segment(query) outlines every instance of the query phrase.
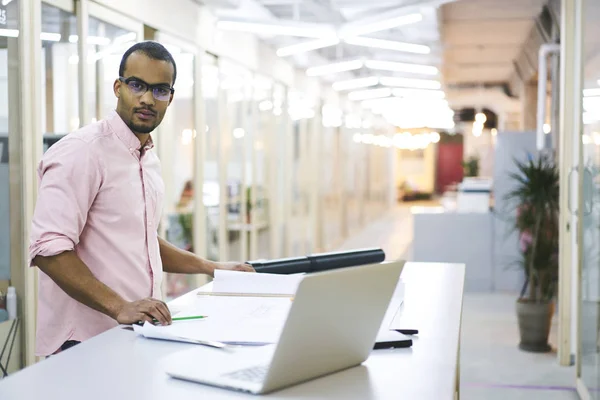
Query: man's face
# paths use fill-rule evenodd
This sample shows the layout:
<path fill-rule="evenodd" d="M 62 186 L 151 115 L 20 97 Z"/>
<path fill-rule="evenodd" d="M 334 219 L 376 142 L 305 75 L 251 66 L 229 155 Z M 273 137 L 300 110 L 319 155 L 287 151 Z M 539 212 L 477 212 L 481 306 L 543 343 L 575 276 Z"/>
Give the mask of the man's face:
<path fill-rule="evenodd" d="M 170 88 L 172 87 L 174 70 L 172 64 L 167 61 L 151 59 L 141 52 L 134 52 L 128 58 L 126 62 L 123 79 L 117 79 L 114 84 L 114 92 L 118 99 L 117 113 L 135 134 L 146 134 L 152 132 L 161 122 L 164 117 L 166 110 L 173 98 Z"/>

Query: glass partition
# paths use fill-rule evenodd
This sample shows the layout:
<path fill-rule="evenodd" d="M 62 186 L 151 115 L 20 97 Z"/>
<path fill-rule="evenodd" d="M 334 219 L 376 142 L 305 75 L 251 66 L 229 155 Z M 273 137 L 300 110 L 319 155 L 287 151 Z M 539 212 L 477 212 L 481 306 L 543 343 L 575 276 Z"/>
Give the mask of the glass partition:
<path fill-rule="evenodd" d="M 0 18 L 5 22 L 0 37 L 0 280 L 9 280 L 11 275 L 10 258 L 11 247 L 10 242 L 11 236 L 10 232 L 11 222 L 9 204 L 10 181 L 9 176 L 9 131 L 14 124 L 11 104 L 16 104 L 20 99 L 12 97 L 18 95 L 18 88 L 19 83 L 17 67 L 19 58 L 18 49 L 18 22 L 19 0 L 14 0 L 4 7 L 0 7 Z M 12 131 L 11 135 L 16 133 Z"/>
<path fill-rule="evenodd" d="M 207 258 L 215 261 L 219 259 L 219 242 L 218 233 L 219 211 L 219 201 L 220 195 L 218 174 L 219 170 L 218 160 L 219 150 L 219 73 L 216 56 L 206 55 L 203 58 L 202 75 L 202 90 L 205 107 L 206 130 L 200 138 L 205 141 L 206 152 L 205 153 L 203 194 L 204 204 L 206 208 L 207 222 Z"/>
<path fill-rule="evenodd" d="M 579 337 L 581 353 L 580 359 L 581 367 L 581 379 L 587 388 L 592 399 L 600 399 L 600 393 L 600 251 L 600 197 L 598 191 L 599 187 L 600 155 L 600 88 L 598 84 L 600 73 L 600 38 L 598 34 L 598 18 L 600 14 L 600 3 L 592 0 L 584 0 L 583 57 L 584 62 L 583 73 L 584 96 L 583 101 L 583 164 L 585 172 L 583 176 L 584 217 L 581 222 L 583 251 L 581 277 L 581 292 Z"/>
<path fill-rule="evenodd" d="M 252 242 L 254 236 L 250 235 L 250 259 L 268 258 L 270 251 L 270 237 L 269 233 L 270 223 L 270 206 L 268 194 L 267 171 L 267 147 L 268 134 L 271 130 L 274 118 L 273 89 L 273 81 L 266 77 L 258 75 L 253 79 L 252 128 L 249 139 L 252 145 L 253 156 L 250 185 L 250 199 L 249 203 L 251 207 L 250 218 L 251 229 L 255 231 L 256 243 Z"/>
<path fill-rule="evenodd" d="M 177 67 L 177 77 L 174 85 L 175 93 L 171 104 L 158 132 L 161 136 L 158 140 L 159 146 L 164 147 L 160 150 L 165 188 L 165 193 L 163 211 L 163 222 L 167 241 L 184 250 L 194 252 L 194 200 L 195 192 L 193 187 L 194 175 L 195 140 L 200 140 L 194 127 L 195 118 L 194 111 L 194 74 L 195 54 L 175 45 L 171 45 L 161 37 L 157 40 L 167 47 L 173 56 Z M 196 279 L 195 275 L 173 274 L 166 274 L 166 299 L 175 298 L 196 288 Z"/>
<path fill-rule="evenodd" d="M 251 120 L 249 107 L 252 89 L 252 74 L 246 69 L 236 64 L 223 60 L 220 64 L 221 86 L 223 93 L 223 101 L 221 139 L 224 146 L 223 150 L 227 160 L 226 171 L 226 199 L 228 254 L 228 259 L 244 261 L 248 260 L 248 242 L 251 219 L 247 212 L 243 213 L 244 209 L 250 208 L 248 202 L 242 208 L 242 201 L 250 192 L 251 175 L 250 158 L 247 143 Z"/>
<path fill-rule="evenodd" d="M 90 15 L 87 40 L 88 84 L 89 93 L 88 98 L 88 114 L 91 121 L 85 121 L 82 125 L 102 119 L 116 107 L 116 98 L 113 91 L 113 83 L 118 77 L 120 62 L 125 51 L 137 41 L 142 39 L 133 31 L 119 27 L 91 16 Z M 77 42 L 77 35 L 70 39 Z"/>
<path fill-rule="evenodd" d="M 42 51 L 41 55 L 42 65 L 42 123 L 44 138 L 44 150 L 64 135 L 79 128 L 78 70 L 77 27 L 75 15 L 42 2 Z"/>

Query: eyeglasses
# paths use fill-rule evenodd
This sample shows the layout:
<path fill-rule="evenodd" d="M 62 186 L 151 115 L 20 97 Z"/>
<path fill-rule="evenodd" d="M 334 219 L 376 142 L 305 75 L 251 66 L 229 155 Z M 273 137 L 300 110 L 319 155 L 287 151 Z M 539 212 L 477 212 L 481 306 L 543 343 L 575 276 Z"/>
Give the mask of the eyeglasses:
<path fill-rule="evenodd" d="M 134 77 L 125 78 L 123 77 L 119 77 L 119 80 L 127 85 L 129 89 L 133 94 L 137 96 L 141 96 L 145 94 L 148 90 L 151 90 L 153 96 L 156 100 L 163 101 L 168 101 L 170 97 L 174 92 L 174 88 L 164 84 L 151 85 L 138 78 Z"/>

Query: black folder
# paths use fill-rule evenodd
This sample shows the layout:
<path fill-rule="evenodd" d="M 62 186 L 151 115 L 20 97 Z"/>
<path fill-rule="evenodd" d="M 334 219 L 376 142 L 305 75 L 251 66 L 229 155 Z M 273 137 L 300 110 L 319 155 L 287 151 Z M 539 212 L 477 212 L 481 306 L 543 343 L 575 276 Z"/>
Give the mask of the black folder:
<path fill-rule="evenodd" d="M 262 273 L 285 274 L 304 273 L 318 272 L 335 269 L 379 263 L 385 261 L 385 254 L 383 250 L 378 248 L 360 249 L 349 251 L 324 253 L 309 255 L 302 257 L 287 258 L 271 260 L 267 260 L 247 261 L 257 272 Z"/>

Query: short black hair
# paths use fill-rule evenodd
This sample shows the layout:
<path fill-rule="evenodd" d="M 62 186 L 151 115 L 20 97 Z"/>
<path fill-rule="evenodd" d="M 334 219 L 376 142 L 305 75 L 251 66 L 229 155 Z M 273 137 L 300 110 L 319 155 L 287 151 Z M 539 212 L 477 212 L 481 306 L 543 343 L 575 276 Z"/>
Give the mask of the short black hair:
<path fill-rule="evenodd" d="M 173 78 L 173 84 L 175 83 L 177 72 L 176 64 L 172 55 L 164 46 L 157 42 L 153 41 L 145 41 L 143 42 L 137 43 L 130 47 L 124 54 L 121 61 L 119 69 L 119 76 L 124 77 L 126 62 L 130 55 L 136 52 L 139 52 L 154 60 L 166 61 L 172 64 L 174 69 Z"/>

